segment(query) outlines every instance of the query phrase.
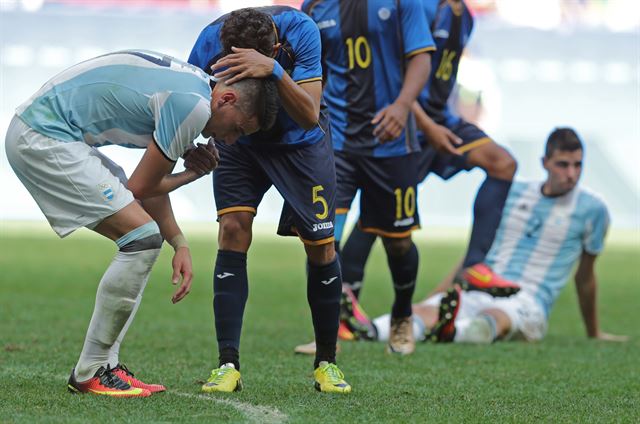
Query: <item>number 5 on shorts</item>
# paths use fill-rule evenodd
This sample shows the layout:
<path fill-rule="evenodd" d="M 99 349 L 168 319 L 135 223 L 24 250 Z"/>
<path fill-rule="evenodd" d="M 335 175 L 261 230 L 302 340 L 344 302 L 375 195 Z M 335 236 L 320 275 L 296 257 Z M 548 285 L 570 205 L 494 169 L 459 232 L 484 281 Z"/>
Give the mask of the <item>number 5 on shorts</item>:
<path fill-rule="evenodd" d="M 322 185 L 317 185 L 312 188 L 312 197 L 313 203 L 321 203 L 324 212 L 315 214 L 318 219 L 325 219 L 328 215 L 328 205 L 324 197 L 319 195 L 318 193 L 324 190 Z"/>

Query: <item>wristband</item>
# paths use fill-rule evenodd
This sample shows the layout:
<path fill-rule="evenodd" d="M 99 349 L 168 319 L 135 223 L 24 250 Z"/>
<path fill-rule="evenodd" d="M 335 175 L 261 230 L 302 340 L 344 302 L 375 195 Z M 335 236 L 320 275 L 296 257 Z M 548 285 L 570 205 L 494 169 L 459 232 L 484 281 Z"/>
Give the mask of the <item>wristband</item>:
<path fill-rule="evenodd" d="M 272 71 L 272 75 L 275 79 L 279 81 L 283 79 L 284 70 L 280 64 L 276 61 L 274 59 L 274 66 Z"/>
<path fill-rule="evenodd" d="M 179 248 L 184 247 L 189 248 L 189 246 L 186 239 L 182 233 L 180 233 L 172 238 L 171 240 L 168 240 L 168 242 L 174 249 L 176 252 Z"/>

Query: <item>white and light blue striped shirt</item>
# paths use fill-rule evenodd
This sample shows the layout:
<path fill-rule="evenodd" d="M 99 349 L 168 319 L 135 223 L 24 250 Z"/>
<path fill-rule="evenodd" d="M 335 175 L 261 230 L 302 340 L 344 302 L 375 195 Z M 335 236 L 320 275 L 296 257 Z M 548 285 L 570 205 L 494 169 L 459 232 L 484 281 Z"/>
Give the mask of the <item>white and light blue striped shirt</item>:
<path fill-rule="evenodd" d="M 201 132 L 211 115 L 210 105 L 211 93 L 208 76 L 201 70 L 189 64 L 158 53 L 140 50 L 129 50 L 107 54 L 81 63 L 62 72 L 50 80 L 34 95 L 16 110 L 16 114 L 28 125 L 39 133 L 62 142 L 84 142 L 92 146 L 111 144 L 144 149 L 153 138 L 166 157 L 174 161 L 184 153 Z"/>
<path fill-rule="evenodd" d="M 584 189 L 577 187 L 565 195 L 557 197 L 547 197 L 542 194 L 542 182 L 514 182 L 511 189 L 503 211 L 503 216 L 495 239 L 486 259 L 487 264 L 497 273 L 507 279 L 517 283 L 540 303 L 548 315 L 559 293 L 566 283 L 572 268 L 583 252 L 596 255 L 602 251 L 609 222 L 609 215 L 605 204 L 600 198 Z"/>

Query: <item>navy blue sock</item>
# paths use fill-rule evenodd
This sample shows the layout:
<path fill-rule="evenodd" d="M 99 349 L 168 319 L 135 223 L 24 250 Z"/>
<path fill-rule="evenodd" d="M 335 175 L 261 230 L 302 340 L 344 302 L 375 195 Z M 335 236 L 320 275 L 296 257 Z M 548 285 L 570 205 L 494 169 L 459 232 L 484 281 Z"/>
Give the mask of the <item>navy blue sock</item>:
<path fill-rule="evenodd" d="M 355 226 L 348 238 L 341 252 L 341 262 L 343 277 L 343 283 L 350 288 L 358 299 L 364 277 L 364 269 L 374 243 L 375 243 L 377 236 L 374 234 L 364 232 L 357 226 Z"/>
<path fill-rule="evenodd" d="M 319 362 L 324 361 L 335 363 L 335 358 L 340 308 L 340 298 L 342 290 L 342 280 L 339 260 L 337 258 L 329 264 L 317 266 L 307 262 L 307 298 L 311 311 L 316 343 L 316 355 L 314 363 L 314 368 L 318 367 Z"/>
<path fill-rule="evenodd" d="M 477 193 L 474 205 L 474 221 L 467 253 L 462 267 L 468 267 L 483 262 L 492 244 L 502 216 L 502 212 L 512 181 L 503 180 L 487 176 Z"/>
<path fill-rule="evenodd" d="M 214 273 L 214 278 L 213 282 L 214 296 L 213 304 L 219 353 L 219 366 L 230 362 L 235 364 L 236 369 L 240 370 L 239 357 L 239 347 L 243 316 L 244 310 L 248 295 L 247 262 L 247 254 L 233 251 L 218 250 Z"/>
<path fill-rule="evenodd" d="M 391 272 L 395 294 L 395 298 L 391 314 L 392 318 L 402 318 L 411 316 L 412 312 L 411 303 L 412 305 L 412 297 L 415 290 L 415 284 L 417 276 L 419 257 L 417 249 L 413 241 L 411 247 L 405 254 L 398 256 L 387 255 L 388 263 Z"/>

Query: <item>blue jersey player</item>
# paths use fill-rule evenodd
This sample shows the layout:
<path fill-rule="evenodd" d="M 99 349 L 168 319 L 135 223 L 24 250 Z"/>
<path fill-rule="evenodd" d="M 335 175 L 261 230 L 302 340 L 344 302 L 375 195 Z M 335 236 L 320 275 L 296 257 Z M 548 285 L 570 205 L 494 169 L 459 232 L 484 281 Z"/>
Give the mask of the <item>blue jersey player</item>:
<path fill-rule="evenodd" d="M 163 385 L 146 384 L 135 378 L 119 361 L 120 345 L 136 313 L 146 284 L 165 238 L 174 248 L 172 284 L 182 281 L 172 298 L 173 303 L 180 301 L 190 290 L 192 275 L 191 257 L 187 242 L 174 218 L 168 193 L 212 171 L 218 162 L 213 144 L 193 148 L 193 140 L 201 134 L 209 138 L 214 133 L 231 139 L 237 127 L 246 133 L 253 133 L 261 127 L 260 122 L 274 122 L 278 102 L 270 108 L 271 98 L 265 96 L 264 86 L 274 84 L 252 78 L 230 88 L 222 80 L 211 89 L 209 76 L 196 67 L 159 53 L 135 50 L 128 50 L 105 55 L 85 61 L 62 72 L 50 80 L 34 95 L 19 107 L 8 129 L 5 146 L 8 160 L 18 177 L 31 194 L 56 233 L 62 238 L 84 226 L 114 241 L 119 250 L 99 283 L 93 312 L 80 357 L 69 379 L 69 391 L 116 397 L 144 397 L 165 389 Z M 119 167 L 97 149 L 106 144 L 146 150 L 129 180 Z M 186 154 L 195 165 L 194 170 L 172 173 L 176 160 Z"/>
<path fill-rule="evenodd" d="M 361 189 L 361 216 L 358 224 L 362 231 L 381 236 L 386 250 L 395 292 L 395 300 L 392 310 L 392 336 L 387 348 L 389 352 L 408 354 L 413 352 L 415 344 L 410 331 L 411 300 L 415 287 L 418 263 L 418 254 L 410 233 L 419 227 L 419 218 L 416 207 L 417 163 L 419 147 L 416 136 L 415 123 L 410 111 L 429 74 L 430 62 L 429 52 L 435 49 L 421 4 L 416 0 L 342 0 L 306 0 L 301 7 L 317 24 L 322 38 L 323 60 L 326 81 L 324 91 L 329 108 L 338 183 L 336 236 L 339 241 L 347 212 L 357 191 Z"/>
<path fill-rule="evenodd" d="M 455 85 L 460 58 L 472 32 L 474 18 L 462 0 L 422 0 L 423 5 L 438 50 L 432 55 L 432 69 L 427 83 L 418 98 L 421 108 L 427 113 L 417 113 L 420 143 L 424 148 L 420 154 L 419 182 L 432 172 L 446 180 L 463 170 L 479 167 L 488 175 L 478 191 L 474 206 L 474 221 L 467 253 L 462 263 L 464 279 L 474 281 L 476 285 L 492 291 L 497 290 L 507 295 L 517 289 L 498 280 L 487 281 L 481 266 L 474 266 L 482 262 L 491 245 L 500 221 L 502 209 L 516 169 L 516 162 L 506 150 L 497 144 L 478 127 L 464 120 L 452 110 L 448 102 Z M 375 238 L 355 228 L 342 250 L 343 276 L 345 284 L 358 296 L 364 274 L 364 267 Z M 453 136 L 458 145 L 455 153 L 438 146 L 446 147 Z M 434 145 L 427 147 L 427 141 Z"/>
<path fill-rule="evenodd" d="M 243 315 L 248 289 L 246 259 L 251 240 L 252 221 L 264 194 L 273 184 L 284 198 L 285 204 L 278 232 L 282 235 L 298 235 L 303 242 L 308 259 L 307 292 L 318 347 L 314 364 L 315 387 L 320 391 L 346 393 L 352 390 L 335 364 L 335 355 L 339 316 L 339 302 L 342 284 L 340 266 L 334 248 L 334 225 L 336 177 L 328 121 L 321 109 L 322 84 L 321 45 L 317 27 L 305 14 L 289 7 L 243 8 L 219 18 L 202 31 L 193 48 L 189 62 L 220 77 L 229 77 L 228 84 L 250 77 L 276 80 L 282 106 L 273 130 L 241 138 L 237 144 L 227 146 L 224 139 L 218 138 L 221 161 L 214 178 L 214 191 L 219 221 L 219 248 L 214 273 L 214 312 L 219 354 L 219 367 L 213 370 L 208 381 L 201 389 L 206 392 L 227 392 L 241 389 L 239 347 Z"/>

